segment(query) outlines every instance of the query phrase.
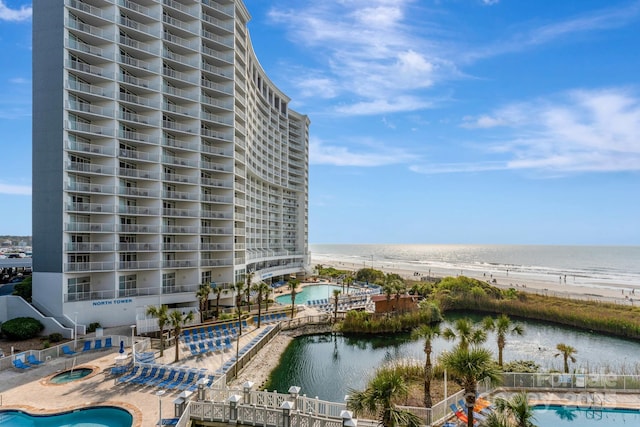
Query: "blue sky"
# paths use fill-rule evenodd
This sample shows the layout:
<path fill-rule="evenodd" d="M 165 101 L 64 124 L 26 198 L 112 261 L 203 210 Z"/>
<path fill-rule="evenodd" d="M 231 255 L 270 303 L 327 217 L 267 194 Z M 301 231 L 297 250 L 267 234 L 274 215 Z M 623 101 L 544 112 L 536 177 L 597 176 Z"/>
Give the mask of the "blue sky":
<path fill-rule="evenodd" d="M 245 0 L 253 19 L 249 25 L 258 60 L 275 83 L 292 98 L 291 107 L 311 116 L 309 229 L 310 243 L 503 243 L 526 244 L 640 244 L 640 1 L 596 0 Z M 0 45 L 4 58 L 0 73 L 0 129 L 3 167 L 0 171 L 0 234 L 29 234 L 31 166 L 30 97 L 31 3 L 23 0 L 0 0 Z"/>

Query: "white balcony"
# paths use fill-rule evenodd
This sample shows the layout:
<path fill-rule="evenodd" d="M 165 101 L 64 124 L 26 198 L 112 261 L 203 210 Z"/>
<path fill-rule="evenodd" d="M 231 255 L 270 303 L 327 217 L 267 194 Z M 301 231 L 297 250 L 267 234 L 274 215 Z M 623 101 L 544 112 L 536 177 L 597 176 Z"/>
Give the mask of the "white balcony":
<path fill-rule="evenodd" d="M 66 66 L 74 70 L 86 73 L 103 77 L 108 77 L 107 72 L 103 67 L 92 65 L 82 62 L 69 59 L 66 62 Z"/>
<path fill-rule="evenodd" d="M 158 161 L 159 155 L 154 153 L 149 153 L 142 151 L 123 149 L 119 149 L 119 155 L 120 157 L 147 161 L 156 162 Z"/>
<path fill-rule="evenodd" d="M 71 242 L 69 243 L 65 243 L 65 252 L 111 252 L 115 250 L 115 244 L 111 243 L 93 243 L 89 242 L 85 243 Z"/>
<path fill-rule="evenodd" d="M 111 262 L 71 262 L 69 263 L 65 263 L 64 268 L 65 272 L 81 272 L 100 271 L 115 270 L 115 263 Z"/>
<path fill-rule="evenodd" d="M 86 203 L 76 203 L 70 202 L 66 204 L 66 212 L 75 212 L 98 213 L 102 213 L 109 214 L 115 212 L 115 206 L 108 204 Z"/>
<path fill-rule="evenodd" d="M 99 233 L 101 232 L 110 233 L 115 231 L 115 224 L 95 223 L 85 223 L 74 222 L 70 223 L 65 223 L 65 231 L 70 232 L 86 232 Z"/>
<path fill-rule="evenodd" d="M 118 268 L 121 270 L 132 270 L 153 269 L 158 268 L 160 263 L 157 261 L 120 261 L 118 264 Z"/>
<path fill-rule="evenodd" d="M 108 156 L 112 156 L 115 154 L 115 150 L 111 147 L 106 147 L 94 144 L 86 143 L 84 142 L 72 141 L 66 140 L 66 148 L 71 151 L 103 155 Z"/>

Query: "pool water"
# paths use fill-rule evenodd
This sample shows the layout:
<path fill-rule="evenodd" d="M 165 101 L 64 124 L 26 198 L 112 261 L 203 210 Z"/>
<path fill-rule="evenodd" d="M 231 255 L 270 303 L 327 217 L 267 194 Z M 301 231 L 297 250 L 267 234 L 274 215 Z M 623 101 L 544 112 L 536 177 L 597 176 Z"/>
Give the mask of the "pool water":
<path fill-rule="evenodd" d="M 328 299 L 330 302 L 333 295 L 333 290 L 336 289 L 342 291 L 342 286 L 332 285 L 312 285 L 302 288 L 296 295 L 295 304 L 304 304 L 311 300 Z M 276 301 L 281 304 L 291 304 L 291 295 L 283 295 L 276 297 Z M 354 288 L 352 286 L 349 291 L 353 292 Z M 346 286 L 345 288 L 345 294 L 346 292 Z"/>
<path fill-rule="evenodd" d="M 54 415 L 33 415 L 20 411 L 14 410 L 0 411 L 0 427 L 66 427 L 71 426 L 94 427 L 131 427 L 133 423 L 133 417 L 129 412 L 123 409 L 115 407 L 99 407 L 83 409 Z"/>
<path fill-rule="evenodd" d="M 622 409 L 618 408 L 614 409 L 602 408 L 604 409 L 591 409 L 583 407 L 570 407 L 558 405 L 549 405 L 547 406 L 538 406 L 534 407 L 535 419 L 533 423 L 540 427 L 590 427 L 594 426 L 601 427 L 618 427 L 623 425 L 630 426 L 640 426 L 640 410 Z"/>
<path fill-rule="evenodd" d="M 71 370 L 63 372 L 52 377 L 49 382 L 55 384 L 64 384 L 82 379 L 87 376 L 93 372 L 93 368 L 79 368 L 77 369 Z"/>

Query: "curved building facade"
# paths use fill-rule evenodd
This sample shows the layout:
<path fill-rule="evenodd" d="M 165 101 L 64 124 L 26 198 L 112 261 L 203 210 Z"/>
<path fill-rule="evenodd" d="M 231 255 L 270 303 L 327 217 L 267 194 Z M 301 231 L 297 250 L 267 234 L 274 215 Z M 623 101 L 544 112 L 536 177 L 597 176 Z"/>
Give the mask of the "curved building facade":
<path fill-rule="evenodd" d="M 246 27 L 250 16 L 241 0 L 34 0 L 33 9 L 33 304 L 66 324 L 99 322 L 102 326 L 129 325 L 143 317 L 148 305 L 166 304 L 181 311 L 197 310 L 196 291 L 203 282 L 229 290 L 250 273 L 254 281 L 279 281 L 308 270 L 308 117 L 289 109 L 289 98 L 273 84 L 259 64 Z M 224 292 L 223 301 L 233 305 L 233 291 Z"/>

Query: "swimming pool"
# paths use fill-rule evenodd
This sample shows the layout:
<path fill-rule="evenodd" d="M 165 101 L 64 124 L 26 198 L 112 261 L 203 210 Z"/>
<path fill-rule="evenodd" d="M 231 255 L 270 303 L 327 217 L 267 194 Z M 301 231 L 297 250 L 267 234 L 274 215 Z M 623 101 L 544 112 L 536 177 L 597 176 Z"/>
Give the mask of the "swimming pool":
<path fill-rule="evenodd" d="M 70 382 L 77 381 L 83 379 L 94 372 L 94 369 L 90 368 L 86 368 L 77 368 L 73 370 L 65 371 L 61 373 L 54 375 L 49 381 L 50 383 L 55 384 L 65 384 Z"/>
<path fill-rule="evenodd" d="M 32 415 L 22 411 L 16 410 L 8 410 L 0 411 L 0 427 L 64 427 L 71 426 L 94 427 L 131 427 L 133 423 L 133 417 L 128 411 L 117 407 L 106 406 L 74 410 L 69 412 L 56 414 L 40 415 Z"/>
<path fill-rule="evenodd" d="M 593 409 L 585 407 L 566 406 L 556 405 L 547 405 L 545 406 L 533 406 L 535 417 L 534 424 L 540 427 L 590 427 L 594 426 L 601 427 L 618 427 L 623 425 L 632 426 L 640 426 L 640 410 L 617 408 L 604 408 Z"/>
<path fill-rule="evenodd" d="M 340 290 L 342 293 L 342 286 L 332 285 L 328 285 L 312 285 L 304 287 L 296 294 L 295 303 L 298 304 L 305 304 L 311 300 L 328 299 L 329 301 L 332 297 L 332 293 L 334 289 Z M 284 295 L 276 297 L 276 301 L 281 304 L 291 304 L 291 299 L 290 295 Z M 351 292 L 353 292 L 354 287 L 351 287 Z M 346 286 L 345 288 L 345 294 L 346 292 Z"/>

